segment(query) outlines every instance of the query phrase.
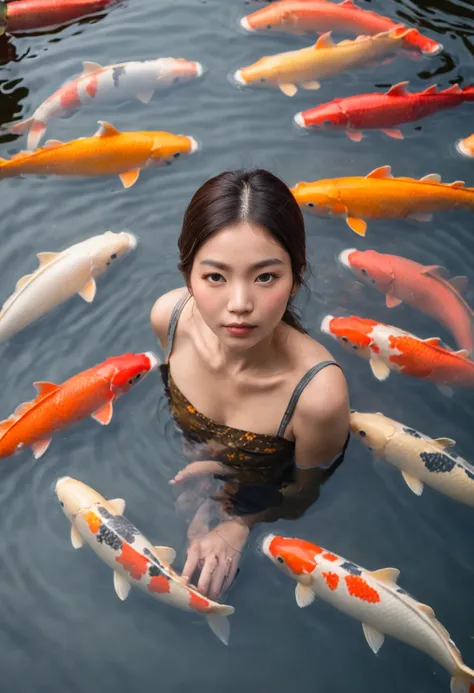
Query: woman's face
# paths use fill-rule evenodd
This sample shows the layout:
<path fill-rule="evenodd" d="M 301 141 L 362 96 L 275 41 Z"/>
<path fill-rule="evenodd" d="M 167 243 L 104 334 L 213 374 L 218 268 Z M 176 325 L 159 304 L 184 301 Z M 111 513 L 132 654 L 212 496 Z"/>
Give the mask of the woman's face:
<path fill-rule="evenodd" d="M 261 227 L 243 221 L 221 230 L 202 245 L 195 257 L 190 278 L 190 286 L 198 308 L 206 324 L 223 343 L 232 348 L 250 348 L 272 333 L 282 319 L 294 287 L 290 258 L 287 252 Z"/>

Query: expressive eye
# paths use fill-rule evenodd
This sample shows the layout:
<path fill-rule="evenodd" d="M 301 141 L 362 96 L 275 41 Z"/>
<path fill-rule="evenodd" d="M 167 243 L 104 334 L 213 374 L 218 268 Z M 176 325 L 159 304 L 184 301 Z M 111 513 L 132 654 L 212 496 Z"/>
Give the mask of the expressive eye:
<path fill-rule="evenodd" d="M 280 564 L 284 564 L 284 560 L 281 556 L 277 556 L 277 560 Z"/>
<path fill-rule="evenodd" d="M 210 284 L 214 284 L 221 283 L 221 280 L 224 280 L 223 276 L 219 273 L 210 273 L 206 275 L 204 275 L 204 279 L 208 280 Z"/>
<path fill-rule="evenodd" d="M 276 278 L 276 275 L 273 273 L 264 273 L 259 275 L 257 279 L 258 279 L 259 283 L 265 284 L 269 284 L 272 280 Z"/>
<path fill-rule="evenodd" d="M 349 341 L 347 337 L 343 336 L 341 338 L 343 342 L 348 343 Z"/>
<path fill-rule="evenodd" d="M 362 437 L 366 437 L 367 434 L 366 433 L 364 430 L 360 430 L 359 433 L 360 436 Z"/>

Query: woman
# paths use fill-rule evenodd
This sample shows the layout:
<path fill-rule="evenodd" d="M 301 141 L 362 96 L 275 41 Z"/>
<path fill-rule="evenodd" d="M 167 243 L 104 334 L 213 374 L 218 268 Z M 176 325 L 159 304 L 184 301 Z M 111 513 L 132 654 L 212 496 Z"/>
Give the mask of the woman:
<path fill-rule="evenodd" d="M 220 511 L 216 527 L 195 533 L 200 519 L 209 522 L 210 502 L 202 504 L 193 523 L 183 576 L 191 580 L 195 570 L 201 568 L 197 589 L 215 599 L 232 584 L 249 533 L 256 523 L 299 517 L 318 498 L 320 486 L 342 461 L 348 440 L 349 422 L 348 394 L 344 375 L 327 350 L 305 332 L 291 309 L 291 300 L 302 283 L 306 266 L 305 229 L 301 211 L 286 184 L 265 170 L 225 172 L 207 181 L 194 195 L 186 211 L 179 240 L 180 270 L 187 286 L 167 292 L 156 301 L 151 313 L 151 322 L 166 355 L 162 373 L 173 416 L 188 440 L 204 447 L 206 459 L 189 464 L 169 483 L 176 484 L 189 483 L 190 478 L 209 485 L 212 479 L 222 480 L 223 486 L 216 496 Z"/>

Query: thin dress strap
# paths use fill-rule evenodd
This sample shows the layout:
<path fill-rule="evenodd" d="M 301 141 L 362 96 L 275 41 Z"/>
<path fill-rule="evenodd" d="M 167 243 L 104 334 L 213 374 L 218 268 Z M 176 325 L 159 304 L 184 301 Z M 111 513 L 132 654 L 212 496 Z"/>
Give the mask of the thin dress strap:
<path fill-rule="evenodd" d="M 280 424 L 277 434 L 278 437 L 282 437 L 293 414 L 300 396 L 305 388 L 314 377 L 318 373 L 327 366 L 334 365 L 340 368 L 342 367 L 336 362 L 331 360 L 327 360 L 319 363 L 305 373 L 296 386 L 292 394 L 287 407 Z"/>
<path fill-rule="evenodd" d="M 168 326 L 167 339 L 167 343 L 165 353 L 165 362 L 167 363 L 169 359 L 172 349 L 177 326 L 178 321 L 181 313 L 185 305 L 191 296 L 188 292 L 179 299 L 175 305 L 171 314 Z"/>

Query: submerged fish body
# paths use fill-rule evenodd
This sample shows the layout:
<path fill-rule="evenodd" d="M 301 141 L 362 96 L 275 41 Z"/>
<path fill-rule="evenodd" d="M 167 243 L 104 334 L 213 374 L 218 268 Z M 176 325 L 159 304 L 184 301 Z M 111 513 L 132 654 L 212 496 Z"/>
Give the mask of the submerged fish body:
<path fill-rule="evenodd" d="M 242 18 L 241 26 L 248 31 L 267 32 L 280 31 L 291 34 L 302 35 L 311 33 L 340 32 L 352 35 L 372 35 L 395 29 L 401 25 L 388 18 L 358 6 L 351 0 L 345 0 L 340 3 L 332 2 L 328 3 L 324 0 L 280 0 L 264 7 Z M 406 47 L 416 50 L 428 55 L 434 55 L 442 50 L 442 45 L 415 30 L 405 39 Z"/>
<path fill-rule="evenodd" d="M 52 309 L 77 293 L 88 302 L 93 301 L 96 291 L 96 279 L 121 257 L 136 247 L 136 238 L 128 232 L 115 233 L 108 231 L 103 234 L 91 237 L 59 252 L 38 252 L 39 266 L 32 274 L 26 275 L 17 281 L 15 292 L 5 302 L 0 312 L 0 342 L 3 342 Z"/>
<path fill-rule="evenodd" d="M 373 36 L 361 36 L 354 40 L 344 40 L 337 44 L 333 44 L 330 33 L 322 35 L 315 45 L 302 49 L 264 57 L 255 63 L 237 71 L 234 76 L 236 83 L 243 85 L 251 85 L 276 86 L 288 96 L 292 96 L 296 93 L 298 85 L 308 89 L 318 89 L 320 85 L 318 80 L 331 77 L 346 70 L 361 67 L 397 53 L 403 46 L 404 39 L 412 30 L 398 27 L 390 31 Z"/>
<path fill-rule="evenodd" d="M 138 529 L 123 516 L 126 502 L 119 498 L 108 501 L 85 484 L 69 477 L 63 477 L 56 482 L 56 493 L 66 515 L 71 521 L 71 540 L 74 548 L 80 548 L 85 541 L 93 550 L 114 572 L 114 585 L 117 596 L 122 600 L 127 598 L 131 586 L 137 587 L 147 594 L 174 607 L 201 614 L 206 617 L 211 628 L 223 643 L 228 644 L 229 628 L 227 617 L 234 612 L 234 608 L 211 600 L 203 596 L 171 567 L 176 553 L 172 548 L 152 545 Z"/>
<path fill-rule="evenodd" d="M 447 271 L 438 266 L 425 266 L 403 257 L 379 253 L 373 250 L 361 251 L 351 248 L 342 251 L 339 256 L 341 263 L 355 273 L 361 280 L 385 294 L 387 308 L 393 308 L 405 302 L 443 324 L 453 335 L 459 347 L 472 354 L 474 347 L 473 333 L 474 313 L 461 294 L 467 286 L 467 277 L 449 277 Z"/>
<path fill-rule="evenodd" d="M 474 188 L 464 187 L 464 181 L 456 181 L 450 184 L 442 183 L 439 174 L 428 174 L 419 180 L 406 177 L 393 177 L 390 166 L 383 166 L 371 171 L 366 177 L 358 176 L 319 180 L 312 182 L 299 182 L 291 191 L 301 207 L 310 212 L 344 216 L 349 227 L 357 234 L 365 236 L 367 225 L 364 219 L 412 219 L 420 221 L 430 221 L 433 212 L 459 208 L 466 208 L 474 212 Z"/>
<path fill-rule="evenodd" d="M 459 502 L 474 507 L 474 466 L 452 451 L 456 441 L 448 438 L 433 439 L 380 413 L 373 413 L 352 411 L 350 417 L 350 428 L 363 444 L 371 450 L 376 459 L 383 459 L 400 470 L 405 481 L 414 494 L 420 496 L 425 484 Z"/>
<path fill-rule="evenodd" d="M 28 131 L 27 147 L 31 150 L 38 146 L 51 119 L 64 116 L 86 105 L 115 102 L 125 99 L 137 97 L 142 103 L 148 103 L 152 97 L 155 89 L 164 88 L 199 77 L 203 74 L 203 66 L 199 63 L 179 58 L 160 58 L 152 60 L 126 62 L 105 66 L 89 61 L 83 62 L 83 72 L 79 77 L 67 82 L 38 107 L 32 116 L 26 120 L 14 124 L 8 130 L 15 135 Z"/>
<path fill-rule="evenodd" d="M 8 3 L 6 20 L 8 33 L 12 33 L 36 30 L 68 23 L 100 12 L 119 2 L 121 0 L 16 0 Z"/>
<path fill-rule="evenodd" d="M 169 165 L 177 158 L 197 151 L 199 145 L 193 137 L 157 131 L 120 132 L 109 123 L 99 120 L 100 127 L 94 136 L 81 138 L 66 143 L 56 140 L 49 140 L 46 145 L 32 152 L 22 152 L 14 156 L 10 160 L 0 159 L 0 179 L 19 175 L 36 174 L 79 176 L 93 176 L 118 175 L 126 188 L 131 187 L 136 181 L 142 169 L 152 167 Z"/>
<path fill-rule="evenodd" d="M 410 333 L 393 326 L 356 316 L 344 317 L 334 317 L 328 314 L 322 321 L 321 330 L 335 339 L 345 348 L 350 350 L 369 361 L 372 372 L 378 380 L 386 380 L 392 371 L 437 383 L 442 391 L 446 390 L 446 386 L 452 386 L 468 388 L 474 387 L 474 362 L 467 358 L 465 350 L 453 351 L 442 347 L 438 338 L 421 339 Z"/>
<path fill-rule="evenodd" d="M 140 353 L 128 353 L 109 358 L 97 365 L 73 376 L 60 385 L 42 381 L 33 383 L 39 395 L 33 400 L 19 405 L 8 419 L 0 422 L 0 458 L 5 458 L 31 446 L 35 459 L 39 459 L 47 450 L 54 434 L 90 416 L 103 425 L 107 425 L 113 416 L 113 403 L 121 396 L 127 392 L 148 373 L 157 368 L 158 359 L 152 352 Z"/>
<path fill-rule="evenodd" d="M 300 539 L 277 536 L 270 534 L 263 540 L 263 552 L 277 567 L 296 581 L 296 599 L 299 607 L 305 607 L 312 603 L 316 596 L 332 605 L 340 611 L 360 621 L 368 644 L 374 653 L 378 652 L 384 641 L 384 636 L 389 635 L 429 655 L 451 674 L 451 690 L 455 693 L 469 693 L 474 671 L 464 664 L 461 654 L 445 628 L 437 619 L 431 607 L 418 601 L 397 585 L 399 571 L 395 568 L 386 568 L 374 571 L 370 571 L 324 548 Z"/>

